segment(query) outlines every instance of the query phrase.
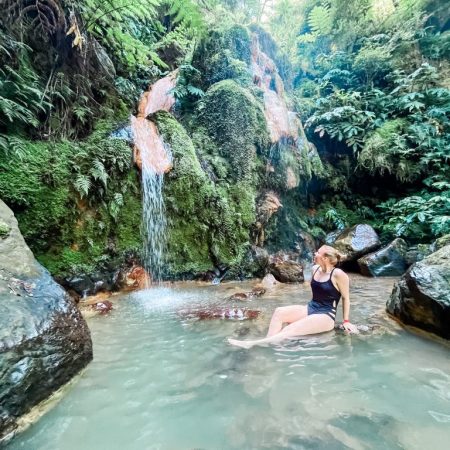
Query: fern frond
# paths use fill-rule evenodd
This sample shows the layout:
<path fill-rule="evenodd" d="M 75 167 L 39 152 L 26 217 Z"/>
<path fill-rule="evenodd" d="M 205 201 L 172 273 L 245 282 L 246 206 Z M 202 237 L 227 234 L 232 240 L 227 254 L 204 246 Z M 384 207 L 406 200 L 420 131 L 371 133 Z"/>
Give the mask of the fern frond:
<path fill-rule="evenodd" d="M 314 34 L 321 36 L 329 34 L 332 30 L 333 20 L 330 7 L 328 4 L 326 4 L 319 6 L 315 6 L 311 11 L 308 18 L 308 24 Z"/>
<path fill-rule="evenodd" d="M 103 164 L 100 160 L 96 159 L 93 162 L 93 166 L 90 171 L 90 173 L 94 179 L 99 180 L 102 182 L 106 189 L 107 185 L 108 175 Z"/>
<path fill-rule="evenodd" d="M 91 185 L 91 183 L 89 177 L 85 175 L 79 174 L 74 182 L 74 186 L 77 191 L 80 195 L 82 199 L 85 195 L 87 198 Z"/>

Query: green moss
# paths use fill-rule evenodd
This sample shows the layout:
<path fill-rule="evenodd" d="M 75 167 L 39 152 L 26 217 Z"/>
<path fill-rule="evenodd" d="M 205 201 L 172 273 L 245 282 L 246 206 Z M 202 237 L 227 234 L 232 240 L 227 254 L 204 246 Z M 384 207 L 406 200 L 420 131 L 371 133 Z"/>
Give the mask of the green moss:
<path fill-rule="evenodd" d="M 230 178 L 236 180 L 254 183 L 257 150 L 268 147 L 269 138 L 262 106 L 248 91 L 240 86 L 234 80 L 226 80 L 215 84 L 207 92 L 199 104 L 197 112 L 199 120 L 218 147 L 220 155 L 229 161 L 231 168 Z"/>
<path fill-rule="evenodd" d="M 61 276 L 79 272 L 88 272 L 106 264 L 110 258 L 120 258 L 131 251 L 137 252 L 140 245 L 141 199 L 139 181 L 135 169 L 131 167 L 131 149 L 124 141 L 109 138 L 109 133 L 116 127 L 114 122 L 100 121 L 94 133 L 84 141 L 38 142 L 21 141 L 21 153 L 0 154 L 0 190 L 3 199 L 13 210 L 17 218 L 21 232 L 32 250 L 38 258 L 54 275 Z"/>
<path fill-rule="evenodd" d="M 251 37 L 248 29 L 242 26 L 236 25 L 224 30 L 216 30 L 212 31 L 201 41 L 194 54 L 192 63 L 202 74 L 202 86 L 204 90 L 213 84 L 219 81 L 231 78 L 245 85 L 251 84 L 251 76 L 249 69 L 251 58 Z"/>
<path fill-rule="evenodd" d="M 203 168 L 191 139 L 184 128 L 169 113 L 157 113 L 156 118 L 158 127 L 164 139 L 171 147 L 173 155 L 173 169 L 166 176 L 164 194 L 169 226 L 169 234 L 167 254 L 170 276 L 176 277 L 184 274 L 203 272 L 219 264 L 236 267 L 242 259 L 249 244 L 249 229 L 255 218 L 255 188 L 248 183 L 239 182 L 230 185 L 226 180 L 222 181 L 215 178 L 214 173 L 209 174 Z M 208 144 L 198 152 L 205 158 L 209 151 L 216 152 L 216 146 L 209 140 L 197 135 L 197 142 Z"/>

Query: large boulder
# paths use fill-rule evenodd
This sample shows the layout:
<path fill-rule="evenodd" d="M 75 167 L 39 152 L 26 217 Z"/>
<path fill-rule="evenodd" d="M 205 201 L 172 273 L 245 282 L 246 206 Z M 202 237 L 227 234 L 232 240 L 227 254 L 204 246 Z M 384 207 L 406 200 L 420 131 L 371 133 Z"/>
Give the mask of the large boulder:
<path fill-rule="evenodd" d="M 299 263 L 290 259 L 288 259 L 289 255 L 278 254 L 271 257 L 271 263 L 269 267 L 270 273 L 274 276 L 277 281 L 284 283 L 293 283 L 304 282 L 303 266 Z"/>
<path fill-rule="evenodd" d="M 379 248 L 381 245 L 380 239 L 375 231 L 370 225 L 364 224 L 359 224 L 343 230 L 337 236 L 333 236 L 333 239 L 328 239 L 327 243 L 335 248 L 344 255 L 344 261 L 356 261 L 358 258 Z"/>
<path fill-rule="evenodd" d="M 358 265 L 362 274 L 368 276 L 393 276 L 402 275 L 408 267 L 406 259 L 407 245 L 403 239 L 397 238 L 387 246 L 377 251 L 364 256 L 357 260 Z"/>
<path fill-rule="evenodd" d="M 0 222 L 5 232 L 0 233 L 0 443 L 13 434 L 17 427 L 18 419 L 36 405 L 66 383 L 92 360 L 92 344 L 89 329 L 73 301 L 62 288 L 51 277 L 48 271 L 38 264 L 19 231 L 15 217 L 9 208 L 0 199 Z"/>
<path fill-rule="evenodd" d="M 399 318 L 402 322 L 416 326 L 435 333 L 450 340 L 450 245 L 447 245 L 419 262 L 415 263 L 403 276 L 395 286 L 386 306 L 389 313 Z"/>

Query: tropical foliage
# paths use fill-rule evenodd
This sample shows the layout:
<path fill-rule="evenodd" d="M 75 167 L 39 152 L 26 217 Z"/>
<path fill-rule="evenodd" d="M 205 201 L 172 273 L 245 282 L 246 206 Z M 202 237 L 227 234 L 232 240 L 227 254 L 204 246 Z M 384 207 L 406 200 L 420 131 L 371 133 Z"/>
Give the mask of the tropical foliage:
<path fill-rule="evenodd" d="M 325 1 L 305 1 L 301 7 L 302 16 L 296 29 L 297 35 L 290 42 L 290 52 L 294 47 L 297 52 L 296 104 L 299 112 L 306 124 L 309 135 L 322 150 L 350 161 L 354 177 L 346 178 L 353 194 L 358 194 L 358 180 L 365 178 L 382 185 L 377 187 L 383 202 L 378 213 L 378 225 L 380 229 L 396 235 L 421 240 L 449 232 L 448 188 L 450 153 L 450 85 L 449 81 L 450 31 L 445 28 L 450 9 L 444 2 L 420 0 L 387 1 Z M 289 10 L 285 5 L 297 3 L 284 1 L 284 11 L 278 10 L 281 20 L 285 20 Z M 278 32 L 275 17 L 271 25 L 276 37 Z M 396 187 L 396 192 L 383 189 L 383 184 Z M 348 190 L 343 189 L 343 200 L 348 196 Z"/>

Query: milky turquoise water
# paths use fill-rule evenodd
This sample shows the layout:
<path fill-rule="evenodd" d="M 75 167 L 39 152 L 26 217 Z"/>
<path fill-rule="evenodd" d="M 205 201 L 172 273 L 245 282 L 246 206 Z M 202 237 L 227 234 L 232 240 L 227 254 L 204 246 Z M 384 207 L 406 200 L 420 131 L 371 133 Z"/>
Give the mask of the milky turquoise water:
<path fill-rule="evenodd" d="M 76 383 L 67 388 L 62 400 L 35 424 L 8 444 L 8 450 L 23 449 L 41 450 L 158 449 L 409 449 L 448 449 L 450 440 L 450 346 L 404 330 L 384 314 L 384 306 L 395 279 L 372 279 L 352 276 L 352 321 L 377 326 L 376 331 L 367 335 L 345 336 L 336 331 L 267 348 L 237 349 L 226 344 L 226 337 L 252 338 L 264 334 L 274 307 L 294 303 L 306 303 L 310 297 L 308 285 L 282 286 L 256 300 L 238 305 L 263 311 L 263 315 L 255 321 L 232 321 L 222 320 L 198 321 L 184 317 L 182 310 L 231 304 L 226 300 L 232 293 L 250 288 L 252 283 L 205 286 L 181 284 L 168 288 L 159 288 L 124 296 L 110 315 L 88 319 L 94 345 L 94 360 Z"/>

